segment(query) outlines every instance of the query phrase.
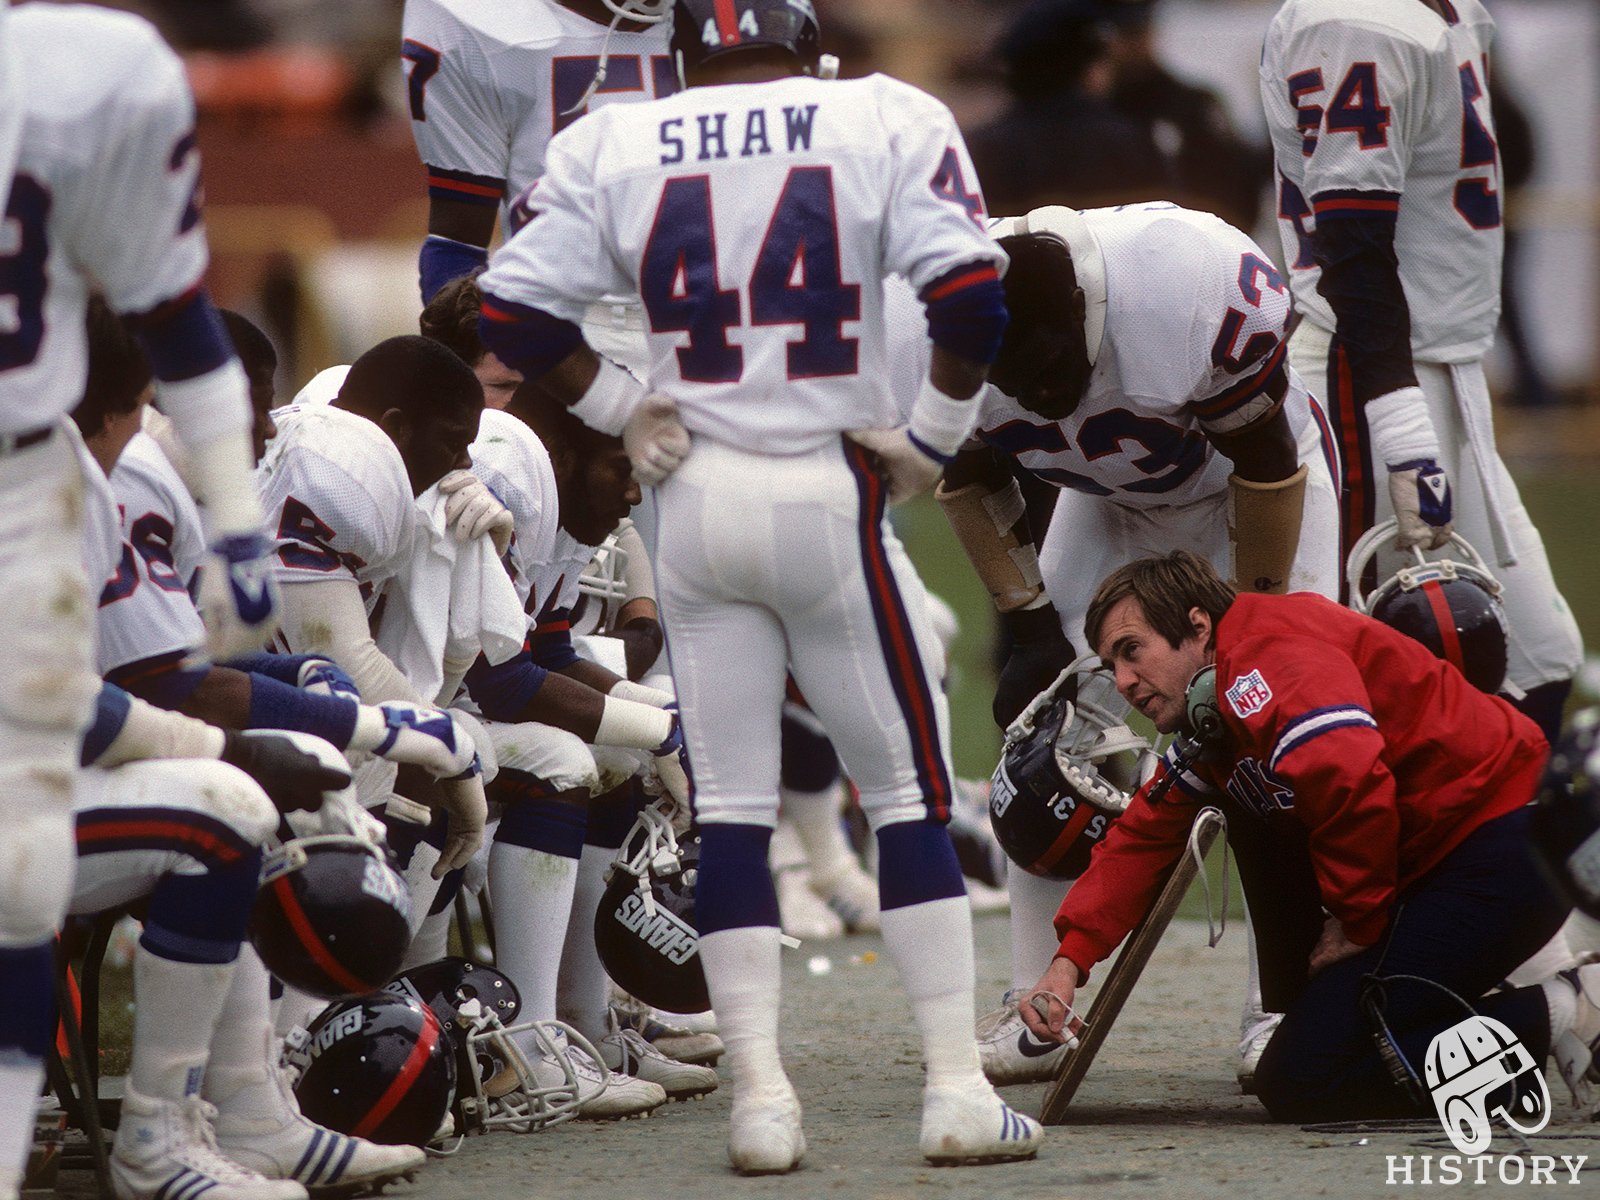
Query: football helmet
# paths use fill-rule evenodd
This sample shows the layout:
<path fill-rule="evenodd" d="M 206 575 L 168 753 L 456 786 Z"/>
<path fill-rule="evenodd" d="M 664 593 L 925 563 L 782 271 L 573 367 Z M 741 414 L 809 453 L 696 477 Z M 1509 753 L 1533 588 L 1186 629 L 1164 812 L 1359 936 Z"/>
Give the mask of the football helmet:
<path fill-rule="evenodd" d="M 1155 770 L 1156 758 L 1150 741 L 1125 724 L 1130 707 L 1117 692 L 1112 673 L 1095 655 L 1077 658 L 1023 712 L 1007 731 L 1005 746 L 993 776 L 989 801 L 993 833 L 1011 861 L 1035 875 L 1072 880 L 1084 871 L 1092 849 L 1130 802 L 1133 791 Z"/>
<path fill-rule="evenodd" d="M 285 1040 L 284 1059 L 299 1075 L 293 1089 L 304 1116 L 326 1128 L 384 1144 L 408 1144 L 422 1147 L 435 1138 L 450 1110 L 456 1087 L 456 1059 L 436 1015 L 424 1004 L 406 997 L 379 992 L 327 1006 L 307 1030 L 295 1028 Z"/>
<path fill-rule="evenodd" d="M 618 18 L 641 24 L 652 25 L 662 23 L 670 18 L 674 0 L 602 0 L 607 9 Z"/>
<path fill-rule="evenodd" d="M 1552 749 L 1531 818 L 1530 831 L 1537 858 L 1562 895 L 1589 916 L 1600 920 L 1600 708 L 1591 707 L 1578 712 Z"/>
<path fill-rule="evenodd" d="M 1397 524 L 1392 518 L 1369 529 L 1352 549 L 1347 566 L 1351 608 L 1373 617 L 1427 646 L 1436 656 L 1454 665 L 1474 686 L 1487 693 L 1496 693 L 1504 683 L 1507 667 L 1507 629 L 1500 597 L 1503 589 L 1476 550 L 1459 533 L 1451 533 L 1452 556 L 1428 560 L 1420 548 L 1413 548 L 1416 562 L 1404 565 L 1367 593 L 1363 591 L 1365 579 L 1380 552 L 1393 545 Z"/>
<path fill-rule="evenodd" d="M 609 633 L 622 606 L 628 598 L 625 574 L 629 556 L 628 551 L 619 544 L 618 539 L 623 530 L 631 525 L 631 519 L 626 518 L 596 550 L 593 558 L 580 575 L 578 581 L 579 598 L 571 614 L 571 631 L 574 636 Z"/>
<path fill-rule="evenodd" d="M 706 981 L 698 950 L 695 899 L 700 837 L 679 838 L 668 815 L 655 806 L 645 807 L 608 869 L 607 884 L 597 910 L 595 925 L 596 947 L 605 970 L 622 990 L 657 1008 L 678 1013 L 699 1013 L 711 1007 Z"/>
<path fill-rule="evenodd" d="M 400 874 L 389 864 L 386 850 L 368 837 L 352 834 L 327 834 L 293 839 L 267 855 L 249 923 L 249 938 L 267 967 L 284 982 L 325 1000 L 361 996 L 379 989 L 398 969 L 411 938 L 411 906 L 409 890 Z"/>
<path fill-rule="evenodd" d="M 807 73 L 817 74 L 820 51 L 820 30 L 812 0 L 675 0 L 671 44 L 681 85 L 690 71 L 716 56 L 754 47 L 770 47 L 788 51 L 798 59 Z"/>
<path fill-rule="evenodd" d="M 448 957 L 404 971 L 384 987 L 386 991 L 424 1004 L 433 1011 L 453 1049 L 458 1082 L 454 1109 L 457 1133 L 485 1132 L 494 1128 L 525 1132 L 557 1124 L 576 1116 L 580 1100 L 594 1093 L 593 1083 L 585 1094 L 567 1050 L 569 1043 L 599 1061 L 597 1050 L 570 1026 L 552 1020 L 517 1021 L 523 1003 L 513 982 L 500 971 L 457 957 Z M 515 1036 L 530 1033 L 538 1049 L 531 1057 L 520 1049 Z"/>

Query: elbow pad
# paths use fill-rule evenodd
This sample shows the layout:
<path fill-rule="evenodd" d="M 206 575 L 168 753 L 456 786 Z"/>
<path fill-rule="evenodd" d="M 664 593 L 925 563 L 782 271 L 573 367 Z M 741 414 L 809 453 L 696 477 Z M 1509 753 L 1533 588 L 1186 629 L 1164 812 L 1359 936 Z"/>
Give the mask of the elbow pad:
<path fill-rule="evenodd" d="M 479 335 L 485 347 L 492 352 L 507 366 L 522 372 L 525 378 L 538 379 L 564 360 L 585 341 L 577 325 L 539 309 L 496 298 L 485 293 L 480 306 Z"/>
<path fill-rule="evenodd" d="M 489 251 L 485 248 L 430 234 L 424 241 L 419 254 L 419 276 L 422 299 L 425 306 L 446 285 L 456 279 L 486 267 Z"/>
<path fill-rule="evenodd" d="M 940 277 L 923 290 L 920 297 L 925 306 L 930 338 L 936 346 L 970 362 L 989 364 L 997 357 L 1009 317 L 999 273 L 991 262 L 966 264 Z"/>

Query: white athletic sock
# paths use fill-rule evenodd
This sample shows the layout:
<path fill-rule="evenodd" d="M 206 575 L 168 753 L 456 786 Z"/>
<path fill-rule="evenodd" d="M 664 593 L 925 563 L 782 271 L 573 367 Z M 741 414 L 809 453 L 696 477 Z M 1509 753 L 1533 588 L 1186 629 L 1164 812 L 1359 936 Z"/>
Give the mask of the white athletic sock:
<path fill-rule="evenodd" d="M 0 1195 L 9 1184 L 14 1193 L 20 1186 L 21 1174 L 28 1157 L 35 1129 L 35 1116 L 44 1076 L 43 1061 L 25 1059 L 20 1056 L 0 1062 Z"/>
<path fill-rule="evenodd" d="M 1262 1000 L 1259 955 L 1254 930 L 1246 909 L 1247 985 L 1242 1008 L 1240 1029 L 1242 1043 L 1266 1018 Z"/>
<path fill-rule="evenodd" d="M 240 1088 L 265 1081 L 274 1036 L 271 1024 L 268 973 L 252 946 L 245 944 L 241 948 L 227 995 L 211 1040 L 204 1078 L 204 1094 L 207 1101 L 221 1105 Z"/>
<path fill-rule="evenodd" d="M 175 1102 L 198 1092 L 216 1026 L 226 1000 L 236 964 L 185 963 L 163 958 L 140 944 L 134 956 L 135 1012 L 132 1057 L 128 1079 L 130 1087 L 145 1097 Z"/>
<path fill-rule="evenodd" d="M 802 792 L 787 788 L 780 789 L 782 817 L 791 825 L 801 844 L 814 880 L 825 881 L 855 860 L 840 821 L 840 789 L 836 784 L 819 792 Z"/>
<path fill-rule="evenodd" d="M 560 1019 L 574 1026 L 585 1037 L 597 1043 L 608 1033 L 611 982 L 599 957 L 594 937 L 595 918 L 605 886 L 604 872 L 616 854 L 616 849 L 585 844 L 577 864 L 576 883 L 570 905 L 570 920 L 566 930 L 556 982 L 556 1005 Z"/>
<path fill-rule="evenodd" d="M 705 969 L 712 1006 L 717 1015 L 719 1032 L 725 1046 L 736 1095 L 781 1090 L 787 1086 L 777 1041 L 781 989 L 780 930 L 769 925 L 728 929 L 701 936 L 700 955 Z"/>
<path fill-rule="evenodd" d="M 495 922 L 497 967 L 508 975 L 522 996 L 521 1019 L 548 1020 L 556 1016 L 557 977 L 571 910 L 578 865 L 578 860 L 498 841 L 490 851 L 488 881 Z M 517 1038 L 526 1053 L 537 1053 L 537 1038 L 530 1032 Z"/>
<path fill-rule="evenodd" d="M 296 1026 L 307 1030 L 328 1002 L 284 983 L 282 996 L 273 1004 L 273 1018 L 274 1034 L 281 1040 Z"/>
<path fill-rule="evenodd" d="M 1030 990 L 1039 980 L 1054 958 L 1059 947 L 1053 924 L 1054 918 L 1071 885 L 1071 881 L 1036 876 L 1013 864 L 1007 863 L 1006 885 L 1010 898 L 1010 943 L 1012 962 L 1012 988 Z"/>
<path fill-rule="evenodd" d="M 974 978 L 975 974 L 971 909 L 965 895 L 891 909 L 882 912 L 882 936 L 898 969 L 922 1037 L 927 1086 L 985 1084 L 975 1038 Z"/>

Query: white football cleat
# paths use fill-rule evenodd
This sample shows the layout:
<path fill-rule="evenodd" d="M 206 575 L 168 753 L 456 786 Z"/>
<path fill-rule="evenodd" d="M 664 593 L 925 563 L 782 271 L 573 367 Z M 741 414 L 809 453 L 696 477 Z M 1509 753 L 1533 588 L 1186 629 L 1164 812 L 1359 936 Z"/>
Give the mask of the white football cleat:
<path fill-rule="evenodd" d="M 179 1102 L 158 1100 L 144 1096 L 129 1087 L 124 1094 L 119 1124 L 110 1161 L 111 1179 L 116 1200 L 153 1200 L 203 1194 L 210 1200 L 306 1200 L 308 1193 L 302 1185 L 291 1180 L 270 1180 L 229 1160 L 217 1149 L 212 1124 L 217 1110 L 196 1095 Z"/>
<path fill-rule="evenodd" d="M 607 1121 L 646 1116 L 667 1102 L 667 1092 L 658 1084 L 610 1070 L 574 1046 L 568 1045 L 564 1052 L 582 1089 L 577 1115 L 578 1120 Z M 559 1086 L 566 1077 L 560 1065 L 546 1058 L 531 1063 L 533 1075 L 541 1087 Z"/>
<path fill-rule="evenodd" d="M 844 921 L 811 888 L 808 867 L 791 865 L 773 872 L 779 908 L 781 928 L 784 934 L 802 941 L 834 940 L 843 936 L 845 931 Z"/>
<path fill-rule="evenodd" d="M 981 1065 L 987 1079 L 996 1086 L 1054 1081 L 1071 1044 L 1041 1041 L 1026 1026 L 1014 1002 L 1017 994 L 1013 988 L 1005 993 L 1001 1007 L 984 1014 L 977 1021 L 976 1032 Z"/>
<path fill-rule="evenodd" d="M 610 1032 L 596 1044 L 605 1066 L 615 1072 L 659 1085 L 671 1100 L 685 1100 L 704 1095 L 716 1089 L 719 1082 L 715 1069 L 674 1060 L 652 1045 L 637 1030 L 619 1024 L 613 1011 L 609 1016 Z"/>
<path fill-rule="evenodd" d="M 714 1031 L 714 1019 L 711 1029 L 696 1030 L 684 1023 L 686 1019 L 654 1009 L 633 997 L 623 996 L 615 1001 L 611 1007 L 612 1018 L 620 1025 L 638 1032 L 657 1050 L 678 1062 L 712 1067 L 725 1051 L 724 1043 Z"/>
<path fill-rule="evenodd" d="M 798 1166 L 807 1148 L 802 1126 L 801 1106 L 792 1088 L 785 1079 L 781 1085 L 735 1096 L 730 1113 L 729 1158 L 735 1170 L 744 1175 L 775 1174 L 786 1173 Z"/>
<path fill-rule="evenodd" d="M 1572 1027 L 1553 1042 L 1551 1053 L 1576 1106 L 1588 1115 L 1595 1114 L 1595 1084 L 1600 1082 L 1600 999 L 1600 963 L 1558 972 L 1558 976 L 1576 991 L 1576 1010 Z"/>
<path fill-rule="evenodd" d="M 1042 1126 L 1032 1118 L 1014 1111 L 987 1085 L 974 1084 L 947 1086 L 930 1085 L 925 1088 L 919 1146 L 924 1157 L 935 1166 L 975 1165 L 1032 1159 L 1045 1138 Z"/>
<path fill-rule="evenodd" d="M 1268 1043 L 1283 1019 L 1283 1013 L 1264 1013 L 1242 1036 L 1239 1048 L 1239 1062 L 1235 1073 L 1242 1094 L 1255 1095 L 1255 1070 Z"/>
<path fill-rule="evenodd" d="M 273 1069 L 271 1078 L 239 1090 L 217 1109 L 215 1128 L 218 1149 L 229 1159 L 269 1179 L 294 1180 L 314 1195 L 325 1193 L 354 1194 L 379 1190 L 384 1184 L 413 1175 L 426 1163 L 423 1150 L 409 1145 L 383 1145 L 326 1129 L 302 1115 L 284 1071 Z"/>
<path fill-rule="evenodd" d="M 810 887 L 842 921 L 846 930 L 851 933 L 879 932 L 881 925 L 877 881 L 852 858 L 844 858 L 837 867 L 824 876 L 812 873 Z"/>

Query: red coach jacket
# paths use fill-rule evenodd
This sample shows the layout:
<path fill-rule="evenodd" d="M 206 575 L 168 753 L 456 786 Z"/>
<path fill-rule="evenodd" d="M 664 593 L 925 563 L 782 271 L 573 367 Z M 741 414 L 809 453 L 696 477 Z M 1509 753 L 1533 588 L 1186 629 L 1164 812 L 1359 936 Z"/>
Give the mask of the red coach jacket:
<path fill-rule="evenodd" d="M 1256 812 L 1290 809 L 1305 826 L 1322 903 L 1356 944 L 1371 945 L 1383 935 L 1396 895 L 1438 863 L 1480 825 L 1531 801 L 1549 748 L 1538 728 L 1504 700 L 1477 691 L 1457 670 L 1405 635 L 1312 593 L 1284 595 L 1242 594 L 1216 625 L 1217 692 L 1229 737 L 1228 762 L 1202 765 L 1182 774 L 1159 805 L 1148 802 L 1149 789 L 1171 769 L 1165 761 L 1108 832 L 1056 915 L 1060 951 L 1084 973 L 1110 954 L 1154 902 L 1165 872 L 1182 852 L 1193 813 L 1216 788 Z"/>

